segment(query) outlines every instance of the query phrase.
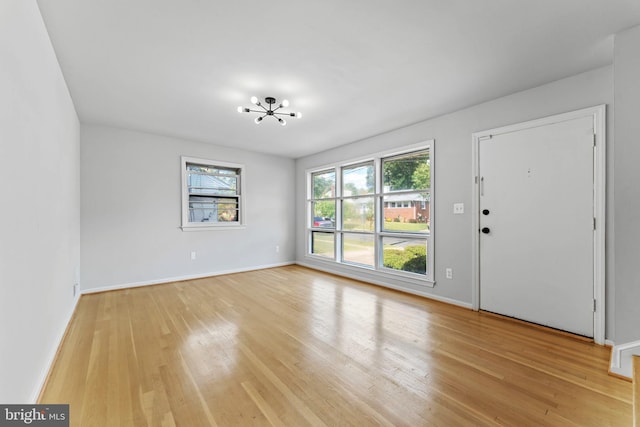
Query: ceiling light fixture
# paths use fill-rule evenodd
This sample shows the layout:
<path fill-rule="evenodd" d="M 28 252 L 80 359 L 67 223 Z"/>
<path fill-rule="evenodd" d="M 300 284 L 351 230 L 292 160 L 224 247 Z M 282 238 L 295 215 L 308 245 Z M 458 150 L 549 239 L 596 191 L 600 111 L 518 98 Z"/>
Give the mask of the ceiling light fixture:
<path fill-rule="evenodd" d="M 252 96 L 250 102 L 263 110 L 256 110 L 240 106 L 236 109 L 240 113 L 246 113 L 253 112 L 261 114 L 261 116 L 255 118 L 255 123 L 260 124 L 265 117 L 270 116 L 274 117 L 282 126 L 286 126 L 286 121 L 281 117 L 277 116 L 285 116 L 301 118 L 302 114 L 299 112 L 296 113 L 278 112 L 281 108 L 285 108 L 289 106 L 289 101 L 285 99 L 273 109 L 276 99 L 272 97 L 266 97 L 264 101 L 268 104 L 268 108 L 263 105 L 256 96 Z"/>

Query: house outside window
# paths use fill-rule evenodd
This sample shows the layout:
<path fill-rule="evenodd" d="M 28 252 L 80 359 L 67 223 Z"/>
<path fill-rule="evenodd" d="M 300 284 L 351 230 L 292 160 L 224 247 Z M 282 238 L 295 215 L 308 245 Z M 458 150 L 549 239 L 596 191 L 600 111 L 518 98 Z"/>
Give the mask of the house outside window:
<path fill-rule="evenodd" d="M 243 225 L 243 165 L 225 162 L 187 157 L 181 157 L 182 181 L 182 230 L 213 229 L 223 227 L 237 227 Z"/>
<path fill-rule="evenodd" d="M 407 222 L 411 223 L 416 222 L 423 222 L 428 223 L 430 213 L 429 202 L 420 195 L 418 194 L 413 196 L 401 195 L 395 196 L 391 195 L 387 197 L 387 201 L 384 202 L 384 217 L 386 221 L 392 221 L 396 220 L 400 222 Z M 390 201 L 395 199 L 398 201 Z"/>
<path fill-rule="evenodd" d="M 380 156 L 349 164 L 335 164 L 321 169 L 308 171 L 308 256 L 327 262 L 376 271 L 382 274 L 401 275 L 418 280 L 433 281 L 433 251 L 432 212 L 433 206 L 431 173 L 433 153 L 431 143 L 426 143 L 422 148 L 398 154 Z"/>

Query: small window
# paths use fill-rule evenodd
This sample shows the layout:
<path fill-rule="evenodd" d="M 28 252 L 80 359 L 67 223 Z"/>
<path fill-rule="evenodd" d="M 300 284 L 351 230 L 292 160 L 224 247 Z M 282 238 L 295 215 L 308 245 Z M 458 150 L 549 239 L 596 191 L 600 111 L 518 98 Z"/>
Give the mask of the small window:
<path fill-rule="evenodd" d="M 242 182 L 243 169 L 242 165 L 186 157 L 182 157 L 182 212 L 182 229 L 202 229 L 220 227 L 238 226 L 243 224 Z"/>

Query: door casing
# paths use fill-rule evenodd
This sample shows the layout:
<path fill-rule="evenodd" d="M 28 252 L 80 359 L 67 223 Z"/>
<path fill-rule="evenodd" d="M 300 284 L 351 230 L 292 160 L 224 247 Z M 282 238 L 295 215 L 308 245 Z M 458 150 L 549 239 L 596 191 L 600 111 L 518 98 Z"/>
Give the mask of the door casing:
<path fill-rule="evenodd" d="M 595 302 L 594 321 L 594 342 L 601 345 L 605 345 L 605 250 L 606 200 L 605 196 L 606 176 L 606 105 L 592 107 L 542 118 L 512 125 L 474 133 L 472 135 L 473 171 L 472 214 L 472 308 L 476 311 L 480 309 L 480 216 L 479 155 L 479 143 L 481 139 L 497 135 L 561 122 L 583 117 L 592 117 L 594 122 L 594 222 L 595 226 L 594 237 L 594 264 L 593 268 L 594 286 L 593 297 Z"/>

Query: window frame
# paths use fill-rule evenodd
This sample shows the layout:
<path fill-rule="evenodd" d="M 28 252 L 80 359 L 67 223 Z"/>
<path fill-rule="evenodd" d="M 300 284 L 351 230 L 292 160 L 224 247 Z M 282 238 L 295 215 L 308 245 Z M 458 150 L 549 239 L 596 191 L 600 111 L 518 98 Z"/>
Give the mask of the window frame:
<path fill-rule="evenodd" d="M 245 176 L 245 166 L 240 164 L 208 159 L 185 156 L 181 156 L 181 209 L 182 213 L 181 220 L 181 230 L 187 231 L 234 229 L 245 228 L 245 204 L 244 200 Z M 189 205 L 188 171 L 187 167 L 192 164 L 216 168 L 231 169 L 236 169 L 238 182 L 236 186 L 236 194 L 227 196 L 229 198 L 237 198 L 238 202 L 238 211 L 236 221 L 212 222 L 190 222 Z M 223 194 L 215 197 L 226 197 Z"/>
<path fill-rule="evenodd" d="M 329 268 L 333 266 L 348 273 L 362 271 L 391 280 L 400 280 L 422 286 L 433 287 L 435 283 L 435 247 L 434 242 L 435 218 L 435 166 L 435 140 L 431 139 L 420 143 L 373 154 L 349 161 L 341 161 L 306 170 L 306 182 L 307 196 L 306 201 L 305 238 L 306 244 L 305 255 L 307 259 L 321 263 Z M 391 193 L 383 191 L 383 160 L 428 151 L 431 168 L 430 186 L 426 191 L 429 195 L 429 230 L 425 232 L 399 232 L 384 230 L 384 196 Z M 357 197 L 374 197 L 374 228 L 372 232 L 347 230 L 343 226 L 343 200 L 353 200 L 354 196 L 344 196 L 343 191 L 342 173 L 343 169 L 368 163 L 373 161 L 375 182 L 373 194 L 355 196 Z M 399 237 L 426 240 L 427 249 L 426 274 L 408 272 L 383 266 L 383 239 Z M 335 185 L 336 191 L 333 198 L 336 204 L 335 225 L 333 229 L 313 227 L 313 205 L 315 201 L 313 190 L 313 175 L 325 172 L 334 172 L 336 180 Z M 343 241 L 345 233 L 360 233 L 374 235 L 374 266 L 369 266 L 344 260 Z M 334 259 L 312 253 L 312 233 L 317 231 L 334 232 Z M 404 191 L 417 193 L 426 192 L 416 190 Z"/>

